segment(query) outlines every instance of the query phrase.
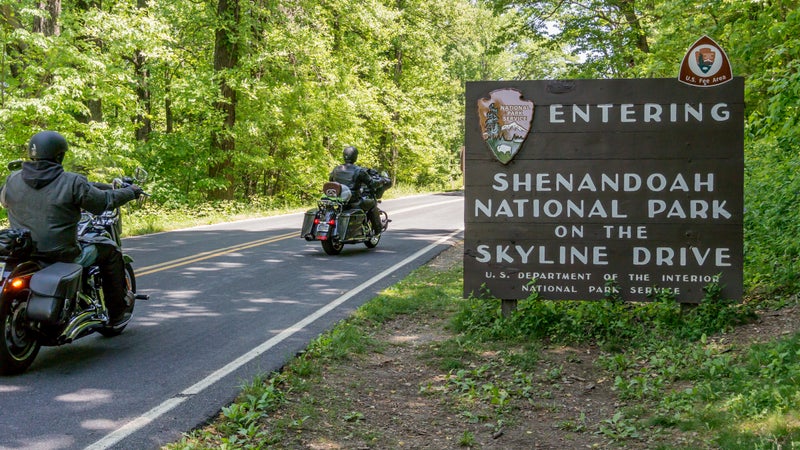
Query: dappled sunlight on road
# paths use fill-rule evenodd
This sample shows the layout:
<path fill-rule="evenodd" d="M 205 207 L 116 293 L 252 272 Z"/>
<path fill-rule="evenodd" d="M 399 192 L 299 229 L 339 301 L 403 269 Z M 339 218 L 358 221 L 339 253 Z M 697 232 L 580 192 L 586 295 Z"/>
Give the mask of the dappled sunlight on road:
<path fill-rule="evenodd" d="M 358 274 L 353 272 L 344 272 L 334 270 L 330 271 L 320 272 L 315 273 L 313 279 L 318 282 L 322 281 L 327 282 L 348 279 L 358 278 Z M 317 283 L 309 285 L 312 287 L 324 287 L 328 285 Z"/>
<path fill-rule="evenodd" d="M 122 426 L 127 422 L 123 421 L 114 421 L 106 419 L 93 419 L 81 422 L 81 426 L 82 428 L 90 430 L 107 431 L 116 429 Z"/>
<path fill-rule="evenodd" d="M 26 390 L 26 389 L 21 386 L 11 385 L 0 385 L 0 393 L 16 392 L 20 392 Z"/>
<path fill-rule="evenodd" d="M 158 297 L 163 300 L 189 300 L 197 297 L 203 294 L 201 291 L 193 290 L 185 290 L 181 291 L 177 290 L 172 290 L 174 291 L 162 292 Z M 170 302 L 169 305 L 156 305 L 159 306 L 173 306 L 180 305 L 180 303 L 174 303 Z"/>
<path fill-rule="evenodd" d="M 14 450 L 31 450 L 54 449 L 61 449 L 73 447 L 75 443 L 74 439 L 61 435 L 49 437 L 44 434 L 41 438 L 35 439 L 27 438 L 21 439 L 16 442 L 12 441 Z"/>
<path fill-rule="evenodd" d="M 84 403 L 88 402 L 95 403 L 106 403 L 111 400 L 113 395 L 110 391 L 103 389 L 82 389 L 55 397 L 56 401 L 71 403 Z"/>
<path fill-rule="evenodd" d="M 257 298 L 253 299 L 244 300 L 249 303 L 264 304 L 299 304 L 302 303 L 296 300 L 289 299 L 285 299 L 281 300 L 269 298 Z M 242 311 L 244 309 L 236 309 Z"/>
<path fill-rule="evenodd" d="M 320 296 L 333 296 L 338 295 L 342 293 L 342 289 L 335 287 L 331 287 L 327 285 L 310 285 L 311 288 L 314 288 L 316 293 Z"/>
<path fill-rule="evenodd" d="M 203 295 L 201 291 L 171 291 L 158 293 L 159 303 L 147 303 L 147 308 L 141 308 L 134 311 L 134 317 L 138 325 L 148 326 L 159 325 L 161 321 L 169 319 L 178 319 L 192 317 L 218 317 L 223 313 L 213 311 L 208 307 L 190 303 Z"/>
<path fill-rule="evenodd" d="M 142 318 L 142 322 L 148 319 L 171 319 L 191 317 L 217 317 L 223 315 L 220 313 L 211 311 L 206 308 L 197 307 L 193 305 L 187 305 L 173 304 L 169 307 L 173 310 L 169 312 L 156 312 L 147 314 L 146 317 Z"/>
<path fill-rule="evenodd" d="M 241 268 L 247 265 L 243 263 L 233 262 L 217 262 L 210 265 L 198 265 L 190 267 L 184 269 L 183 272 L 207 272 Z"/>

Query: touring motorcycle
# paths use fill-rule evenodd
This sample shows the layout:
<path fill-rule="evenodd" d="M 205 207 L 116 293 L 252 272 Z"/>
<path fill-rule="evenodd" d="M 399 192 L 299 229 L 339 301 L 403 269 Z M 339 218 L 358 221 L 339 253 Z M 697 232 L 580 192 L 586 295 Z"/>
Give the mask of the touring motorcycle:
<path fill-rule="evenodd" d="M 127 325 L 137 300 L 147 300 L 149 296 L 136 293 L 136 282 L 131 257 L 123 253 L 125 281 L 130 294 L 126 298 L 126 321 L 111 325 L 107 307 L 104 301 L 99 267 L 93 262 L 97 252 L 94 246 L 86 246 L 78 262 L 70 263 L 59 262 L 49 263 L 35 259 L 35 246 L 28 229 L 5 229 L 0 231 L 0 328 L 0 375 L 22 374 L 32 364 L 42 346 L 59 346 L 96 332 L 108 338 L 121 334 Z M 78 227 L 78 237 L 80 242 L 115 242 L 121 249 L 121 210 L 120 207 L 95 215 L 83 210 Z M 134 176 L 115 180 L 109 185 L 100 185 L 97 187 L 113 189 L 145 182 L 147 172 L 138 168 Z M 138 201 L 143 201 L 147 194 L 143 194 Z"/>
<path fill-rule="evenodd" d="M 301 231 L 301 237 L 309 241 L 320 241 L 323 249 L 327 255 L 336 255 L 341 252 L 345 244 L 354 244 L 363 243 L 368 248 L 375 248 L 379 242 L 382 234 L 387 228 L 390 221 L 386 212 L 379 209 L 381 221 L 381 230 L 375 230 L 365 211 L 350 203 L 354 195 L 358 198 L 374 199 L 376 209 L 383 194 L 392 184 L 386 173 L 379 173 L 373 169 L 367 169 L 372 181 L 368 185 L 360 187 L 360 192 L 353 193 L 347 186 L 336 182 L 325 182 L 322 189 L 323 194 L 317 203 L 317 208 L 311 209 L 305 213 L 303 225 Z"/>

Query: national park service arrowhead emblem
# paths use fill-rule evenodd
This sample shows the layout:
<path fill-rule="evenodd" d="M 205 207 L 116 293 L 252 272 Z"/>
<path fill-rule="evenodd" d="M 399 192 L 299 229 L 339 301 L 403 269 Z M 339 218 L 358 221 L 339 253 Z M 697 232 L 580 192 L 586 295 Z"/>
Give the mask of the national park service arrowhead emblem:
<path fill-rule="evenodd" d="M 479 121 L 483 138 L 496 158 L 503 164 L 510 162 L 518 152 L 531 129 L 534 111 L 534 102 L 522 99 L 522 93 L 514 89 L 502 89 L 490 92 L 488 97 L 480 98 L 477 103 Z"/>
<path fill-rule="evenodd" d="M 727 56 L 720 46 L 713 40 L 707 36 L 704 36 L 699 39 L 690 47 L 685 56 L 681 65 L 679 79 L 682 82 L 693 86 L 706 87 L 716 86 L 727 82 L 733 79 L 731 64 Z"/>

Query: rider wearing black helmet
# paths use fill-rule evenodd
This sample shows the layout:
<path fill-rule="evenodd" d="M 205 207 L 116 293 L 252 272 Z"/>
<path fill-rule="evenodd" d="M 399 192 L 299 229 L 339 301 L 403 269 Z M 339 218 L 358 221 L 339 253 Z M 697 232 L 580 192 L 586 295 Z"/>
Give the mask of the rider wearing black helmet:
<path fill-rule="evenodd" d="M 346 185 L 353 193 L 353 197 L 351 203 L 366 212 L 371 222 L 375 234 L 380 234 L 382 230 L 382 226 L 380 218 L 380 213 L 376 199 L 360 195 L 361 187 L 365 186 L 369 187 L 372 181 L 371 177 L 366 169 L 355 164 L 358 157 L 358 150 L 353 146 L 346 146 L 343 151 L 344 164 L 338 166 L 333 169 L 329 176 L 329 181 L 334 181 Z"/>
<path fill-rule="evenodd" d="M 31 137 L 28 147 L 29 161 L 23 162 L 22 169 L 11 173 L 0 190 L 0 202 L 7 209 L 9 221 L 12 227 L 29 229 L 36 246 L 36 258 L 51 262 L 72 262 L 78 259 L 82 251 L 77 236 L 77 228 L 82 209 L 97 214 L 124 204 L 140 196 L 143 191 L 136 185 L 110 190 L 101 190 L 87 180 L 85 176 L 65 171 L 62 163 L 68 148 L 66 139 L 59 133 L 52 131 L 43 131 Z M 112 326 L 122 323 L 127 319 L 125 312 L 128 292 L 125 284 L 124 267 L 121 251 L 112 241 L 85 243 L 96 247 L 98 255 L 95 261 L 100 268 L 104 283 L 104 295 Z"/>

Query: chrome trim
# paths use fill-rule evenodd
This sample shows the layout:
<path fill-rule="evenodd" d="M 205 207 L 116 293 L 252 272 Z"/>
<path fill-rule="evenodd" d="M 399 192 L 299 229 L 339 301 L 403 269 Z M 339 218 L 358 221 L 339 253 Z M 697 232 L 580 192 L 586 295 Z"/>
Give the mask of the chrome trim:
<path fill-rule="evenodd" d="M 94 311 L 85 311 L 72 318 L 65 328 L 61 336 L 66 342 L 71 342 L 79 337 L 85 331 L 91 327 L 94 327 L 100 325 L 104 325 L 105 321 L 101 318 L 98 318 Z"/>

